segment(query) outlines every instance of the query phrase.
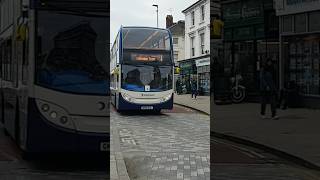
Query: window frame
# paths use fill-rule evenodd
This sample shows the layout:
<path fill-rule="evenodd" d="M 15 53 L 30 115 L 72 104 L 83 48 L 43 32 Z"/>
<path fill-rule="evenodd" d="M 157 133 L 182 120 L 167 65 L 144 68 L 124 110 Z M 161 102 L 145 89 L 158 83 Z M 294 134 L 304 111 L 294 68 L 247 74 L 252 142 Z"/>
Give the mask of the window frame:
<path fill-rule="evenodd" d="M 205 5 L 201 5 L 200 8 L 201 14 L 200 19 L 202 23 L 205 19 Z"/>
<path fill-rule="evenodd" d="M 191 36 L 190 39 L 190 47 L 191 51 L 190 54 L 191 52 L 191 57 L 194 57 L 195 55 L 195 49 L 194 44 L 195 36 Z"/>
<path fill-rule="evenodd" d="M 204 51 L 205 47 L 205 34 L 206 33 L 202 32 L 199 34 L 200 44 L 200 48 L 202 56 L 204 53 L 205 55 L 205 49 Z"/>
<path fill-rule="evenodd" d="M 191 13 L 191 25 L 194 26 L 195 24 L 195 12 L 193 10 Z"/>

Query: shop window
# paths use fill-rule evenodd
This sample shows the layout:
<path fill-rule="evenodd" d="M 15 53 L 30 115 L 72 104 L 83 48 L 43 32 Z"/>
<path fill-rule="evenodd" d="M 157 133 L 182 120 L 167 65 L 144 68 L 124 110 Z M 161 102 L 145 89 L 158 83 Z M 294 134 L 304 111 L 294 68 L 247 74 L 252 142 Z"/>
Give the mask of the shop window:
<path fill-rule="evenodd" d="M 295 20 L 294 26 L 295 28 L 295 32 L 298 33 L 306 32 L 307 28 L 306 19 L 306 14 L 298 14 L 294 16 Z"/>
<path fill-rule="evenodd" d="M 316 12 L 311 12 L 309 15 L 309 31 L 311 32 L 316 31 L 320 31 L 320 20 L 319 22 L 320 12 L 318 11 Z"/>
<path fill-rule="evenodd" d="M 287 72 L 289 72 L 289 81 L 295 82 L 298 86 L 299 92 L 305 95 L 320 95 L 319 77 L 320 77 L 319 69 L 320 63 L 319 54 L 320 48 L 320 44 L 319 40 L 308 40 L 300 39 L 300 40 L 289 42 L 289 57 L 288 68 Z"/>

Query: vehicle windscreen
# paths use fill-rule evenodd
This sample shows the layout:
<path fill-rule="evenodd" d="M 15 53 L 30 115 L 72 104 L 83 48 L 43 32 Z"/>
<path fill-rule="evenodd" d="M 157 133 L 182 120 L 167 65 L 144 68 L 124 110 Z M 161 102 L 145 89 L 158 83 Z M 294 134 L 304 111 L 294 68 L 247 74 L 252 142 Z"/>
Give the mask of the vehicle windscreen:
<path fill-rule="evenodd" d="M 121 75 L 122 79 L 121 83 L 122 89 L 139 92 L 157 92 L 166 91 L 172 89 L 173 71 L 173 67 L 171 66 L 161 66 L 141 65 L 123 65 L 121 66 L 122 70 L 122 74 Z"/>
<path fill-rule="evenodd" d="M 109 87 L 109 80 L 108 75 L 109 65 L 107 57 L 109 57 L 107 49 L 108 36 L 109 28 L 107 23 L 109 18 L 98 13 L 87 12 L 83 11 L 69 11 L 59 9 L 59 10 L 37 10 L 36 43 L 36 83 L 41 86 L 48 88 L 70 93 L 85 94 L 91 94 L 104 95 L 108 93 Z"/>

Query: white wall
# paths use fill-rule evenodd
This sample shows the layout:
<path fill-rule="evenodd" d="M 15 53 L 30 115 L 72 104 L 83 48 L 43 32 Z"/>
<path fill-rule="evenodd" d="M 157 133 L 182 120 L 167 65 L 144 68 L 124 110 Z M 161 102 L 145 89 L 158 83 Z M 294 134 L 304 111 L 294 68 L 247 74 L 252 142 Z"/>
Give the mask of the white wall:
<path fill-rule="evenodd" d="M 178 44 L 173 44 L 173 50 L 174 52 L 178 52 L 178 59 L 175 59 L 175 62 L 177 62 L 185 59 L 185 43 L 184 36 L 173 36 L 173 38 L 178 38 Z"/>
<path fill-rule="evenodd" d="M 209 53 L 210 49 L 210 1 L 208 0 L 203 0 L 195 6 L 189 9 L 185 12 L 185 59 L 193 58 L 205 55 L 207 54 L 201 54 L 200 41 L 200 33 L 204 31 L 205 37 L 205 45 L 204 49 L 208 51 Z M 191 48 L 190 41 L 191 43 L 190 37 L 193 36 L 195 37 L 194 45 L 195 43 L 195 56 L 191 57 Z M 201 22 L 201 5 L 205 5 L 205 20 Z M 192 25 L 191 16 L 191 12 L 193 12 L 194 10 L 195 18 L 195 22 L 194 26 Z"/>

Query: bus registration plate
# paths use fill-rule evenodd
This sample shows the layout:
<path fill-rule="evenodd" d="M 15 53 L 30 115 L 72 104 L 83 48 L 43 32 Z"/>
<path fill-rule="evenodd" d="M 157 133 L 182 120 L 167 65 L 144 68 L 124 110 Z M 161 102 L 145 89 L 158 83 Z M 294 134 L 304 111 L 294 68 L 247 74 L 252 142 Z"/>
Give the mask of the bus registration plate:
<path fill-rule="evenodd" d="M 141 110 L 153 110 L 153 106 L 141 106 Z"/>
<path fill-rule="evenodd" d="M 100 145 L 100 151 L 108 151 L 109 149 L 109 143 L 105 142 L 101 142 Z"/>

